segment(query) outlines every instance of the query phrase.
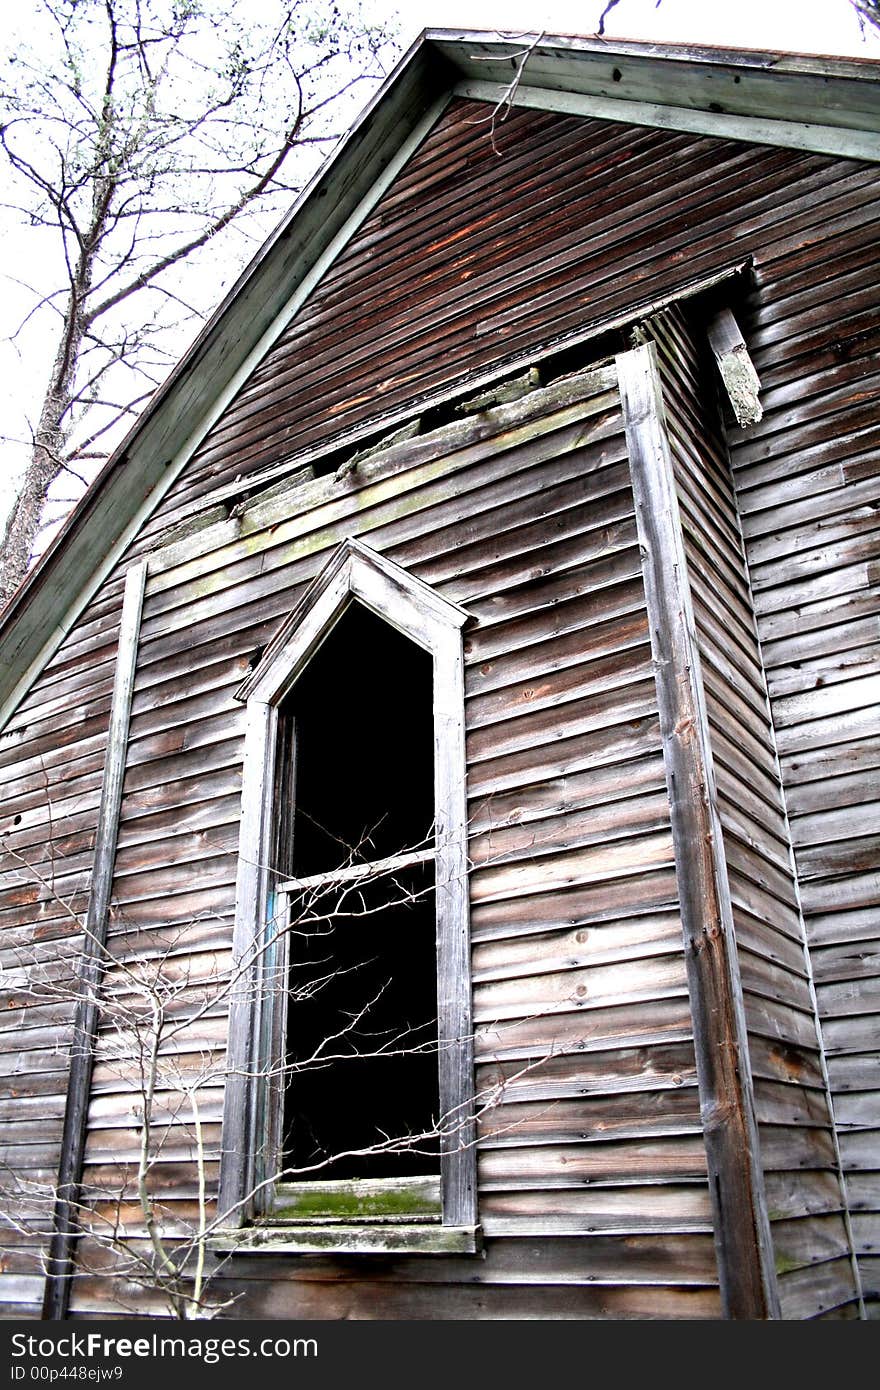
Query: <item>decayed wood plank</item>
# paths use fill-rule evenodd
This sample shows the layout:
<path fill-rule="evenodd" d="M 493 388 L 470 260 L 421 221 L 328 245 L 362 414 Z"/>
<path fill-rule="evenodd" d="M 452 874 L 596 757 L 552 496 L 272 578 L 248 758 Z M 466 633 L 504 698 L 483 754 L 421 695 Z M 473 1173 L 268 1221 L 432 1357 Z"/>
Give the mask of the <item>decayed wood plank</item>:
<path fill-rule="evenodd" d="M 514 1149 L 490 1148 L 481 1151 L 479 1159 L 480 1191 L 538 1189 L 544 1192 L 558 1188 L 582 1188 L 585 1183 L 616 1185 L 625 1181 L 640 1182 L 647 1176 L 672 1182 L 705 1181 L 706 1155 L 701 1138 L 688 1135 L 675 1135 L 667 1138 L 623 1140 L 610 1139 L 606 1142 L 558 1145 L 544 1144 Z"/>
<path fill-rule="evenodd" d="M 236 516 L 187 543 L 174 544 L 158 553 L 157 597 L 150 610 L 161 611 L 169 601 L 163 593 L 191 582 L 217 564 L 241 581 L 258 571 L 246 536 L 263 528 L 278 533 L 267 538 L 267 549 L 272 551 L 352 510 L 354 488 L 359 497 L 366 486 L 368 499 L 382 517 L 382 505 L 411 492 L 415 509 L 437 508 L 438 524 L 446 517 L 461 519 L 461 497 L 471 495 L 482 511 L 529 491 L 535 464 L 554 459 L 559 482 L 582 456 L 588 472 L 602 464 L 616 462 L 615 436 L 619 427 L 612 393 L 593 394 L 588 377 L 578 392 L 569 386 L 567 405 L 564 392 L 552 393 L 558 409 L 544 418 L 528 419 L 537 412 L 533 400 L 549 393 L 536 392 L 518 404 L 516 415 L 511 406 L 488 412 L 472 424 L 445 427 L 377 456 L 361 467 L 352 483 L 343 489 L 329 477 L 319 477 L 264 500 L 258 492 Z"/>
<path fill-rule="evenodd" d="M 502 1025 L 507 1019 L 544 1017 L 557 1012 L 569 1013 L 600 1008 L 625 1001 L 654 1000 L 680 996 L 686 992 L 686 979 L 680 954 L 671 954 L 622 963 L 607 967 L 590 966 L 581 971 L 542 974 L 498 982 L 485 982 L 474 988 L 474 1016 L 479 1023 L 490 1021 Z"/>
<path fill-rule="evenodd" d="M 654 868 L 640 868 L 614 879 L 600 877 L 594 882 L 579 885 L 571 889 L 550 893 L 539 891 L 516 899 L 502 899 L 481 904 L 472 902 L 472 935 L 474 940 L 488 940 L 544 932 L 558 927 L 560 921 L 587 924 L 611 921 L 625 913 L 647 913 L 665 909 L 678 910 L 674 866 L 665 863 Z"/>
<path fill-rule="evenodd" d="M 687 573 L 655 352 L 649 344 L 617 358 L 645 573 L 645 582 L 657 679 L 695 1034 L 722 1293 L 729 1316 L 776 1317 L 779 1311 L 749 1072 L 745 1022 L 734 943 L 727 874 L 711 779 L 711 761 L 687 584 Z"/>
<path fill-rule="evenodd" d="M 475 1029 L 475 1055 L 478 1063 L 493 1064 L 511 1062 L 541 1063 L 552 1056 L 572 1056 L 621 1048 L 688 1043 L 693 1035 L 686 991 L 681 990 L 675 997 L 644 1002 L 629 1001 L 596 1009 L 521 1020 L 488 1021 Z M 535 1065 L 535 1075 L 541 1069 Z"/>
<path fill-rule="evenodd" d="M 760 381 L 741 331 L 730 309 L 725 308 L 718 311 L 712 318 L 707 327 L 709 342 L 738 424 L 743 427 L 757 424 L 761 420 L 763 412 L 759 397 Z"/>
<path fill-rule="evenodd" d="M 629 1095 L 586 1099 L 522 1102 L 504 1100 L 481 1115 L 479 1122 L 482 1151 L 492 1147 L 514 1147 L 536 1143 L 557 1144 L 590 1142 L 603 1143 L 609 1140 L 640 1139 L 654 1136 L 699 1135 L 702 1129 L 697 1088 L 694 1084 L 689 1087 L 678 1087 L 655 1092 L 636 1092 Z"/>
<path fill-rule="evenodd" d="M 599 756 L 589 768 L 558 769 L 532 781 L 526 779 L 521 786 L 484 794 L 473 790 L 469 815 L 469 830 L 472 837 L 497 827 L 520 825 L 527 826 L 530 822 L 592 806 L 600 807 L 636 797 L 643 791 L 648 795 L 663 783 L 662 755 L 658 749 L 604 764 Z"/>
<path fill-rule="evenodd" d="M 472 976 L 475 982 L 537 975 L 558 970 L 619 963 L 624 961 L 674 953 L 681 950 L 680 924 L 674 911 L 622 918 L 613 922 L 575 927 L 564 924 L 546 933 L 513 934 L 475 944 L 472 956 Z"/>
<path fill-rule="evenodd" d="M 852 1267 L 848 1255 L 817 1265 L 812 1265 L 792 1271 L 784 1282 L 784 1292 L 783 1315 L 789 1319 L 810 1317 L 853 1301 L 857 1298 L 858 1291 L 854 1283 Z"/>
<path fill-rule="evenodd" d="M 629 1095 L 643 1091 L 656 1092 L 667 1089 L 692 1088 L 697 1082 L 692 1042 L 686 1042 L 648 1044 L 644 1047 L 610 1047 L 606 1050 L 587 1053 L 583 1051 L 541 1059 L 540 1066 L 522 1068 L 516 1060 L 480 1063 L 477 1073 L 478 1095 L 487 1098 L 500 1095 L 503 1103 L 515 1104 L 521 1101 L 541 1101 L 602 1096 L 609 1105 L 626 1107 Z"/>
<path fill-rule="evenodd" d="M 669 1284 L 718 1287 L 711 1238 L 669 1235 L 644 1234 L 627 1237 L 595 1235 L 588 1243 L 579 1237 L 533 1238 L 522 1234 L 515 1240 L 498 1239 L 485 1247 L 485 1258 L 476 1261 L 449 1256 L 442 1262 L 413 1255 L 403 1259 L 390 1259 L 370 1269 L 370 1279 L 381 1287 L 393 1283 L 535 1285 L 578 1284 L 589 1278 L 590 1284 L 651 1285 L 659 1287 Z M 316 1281 L 333 1284 L 339 1279 L 339 1264 L 331 1258 L 316 1256 L 306 1261 L 277 1261 L 268 1268 L 265 1259 L 250 1260 L 243 1254 L 235 1262 L 236 1280 L 257 1280 L 291 1284 Z M 100 1249 L 92 1245 L 96 1268 L 101 1268 Z"/>
<path fill-rule="evenodd" d="M 43 1317 L 64 1318 L 68 1304 L 73 1271 L 73 1241 L 77 1226 L 76 1208 L 82 1176 L 94 1043 L 98 1014 L 97 992 L 104 967 L 104 951 L 113 878 L 139 632 L 147 570 L 146 561 L 133 565 L 127 575 L 120 626 L 118 651 L 94 859 L 84 928 L 85 942 L 78 983 L 79 1000 L 74 1023 L 70 1070 L 54 1217 L 54 1230 L 48 1258 Z"/>

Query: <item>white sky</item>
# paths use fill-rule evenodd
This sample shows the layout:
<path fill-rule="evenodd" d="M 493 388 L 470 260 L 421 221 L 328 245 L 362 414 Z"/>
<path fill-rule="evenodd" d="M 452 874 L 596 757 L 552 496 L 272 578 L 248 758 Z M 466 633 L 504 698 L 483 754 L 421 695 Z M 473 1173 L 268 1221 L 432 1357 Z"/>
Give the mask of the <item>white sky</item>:
<path fill-rule="evenodd" d="M 858 19 L 848 0 L 663 0 L 659 7 L 654 0 L 622 0 L 606 19 L 606 36 L 675 41 L 843 55 L 880 57 L 880 40 L 876 39 L 863 43 Z M 377 14 L 398 10 L 404 32 L 414 37 L 424 27 L 499 28 L 507 31 L 535 33 L 538 29 L 567 34 L 593 34 L 605 0 L 553 0 L 542 4 L 535 0 L 406 0 L 396 6 L 386 0 L 370 0 Z"/>
<path fill-rule="evenodd" d="M 606 36 L 615 37 L 880 58 L 880 34 L 864 36 L 849 0 L 661 0 L 622 0 L 606 19 Z M 490 29 L 516 33 L 552 32 L 594 34 L 603 6 L 602 0 L 555 0 L 541 5 L 534 0 L 401 0 L 369 0 L 370 11 L 377 17 L 397 15 L 405 46 L 427 27 Z M 34 413 L 51 359 L 51 343 L 33 361 L 33 354 L 22 359 L 2 342 L 14 328 L 21 301 L 0 278 L 0 436 L 21 438 L 26 435 L 25 415 Z M 0 517 L 4 516 L 14 491 L 16 477 L 25 460 L 24 451 L 0 443 Z M 39 279 L 39 267 L 29 263 L 27 234 L 17 247 L 5 246 L 6 263 L 15 262 L 16 274 L 25 279 Z M 0 44 L 6 44 L 14 12 L 21 17 L 21 7 L 10 6 L 0 13 Z"/>

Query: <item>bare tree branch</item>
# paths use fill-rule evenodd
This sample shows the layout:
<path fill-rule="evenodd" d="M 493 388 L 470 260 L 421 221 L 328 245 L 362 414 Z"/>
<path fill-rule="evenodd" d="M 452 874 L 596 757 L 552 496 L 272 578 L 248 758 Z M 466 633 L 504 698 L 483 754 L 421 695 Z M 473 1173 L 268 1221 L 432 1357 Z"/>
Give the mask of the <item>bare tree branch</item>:
<path fill-rule="evenodd" d="M 192 294 L 180 291 L 179 276 L 206 248 L 226 245 L 223 234 L 259 215 L 264 235 L 288 193 L 315 170 L 314 155 L 332 136 L 331 124 L 340 101 L 360 81 L 382 77 L 389 34 L 350 7 L 345 13 L 330 0 L 269 0 L 256 11 L 243 0 L 217 0 L 210 8 L 167 0 L 41 0 L 34 23 L 33 46 L 16 48 L 4 69 L 11 75 L 0 97 L 0 156 L 9 170 L 13 193 L 7 204 L 55 246 L 44 258 L 55 282 L 34 286 L 34 302 L 15 332 L 45 317 L 60 319 L 56 351 L 36 425 L 31 459 L 0 547 L 0 606 L 11 596 L 27 571 L 53 482 L 64 459 L 84 459 L 96 437 L 115 443 L 141 392 L 122 386 L 122 370 L 139 372 L 156 385 L 144 347 L 150 338 L 173 358 L 179 351 L 179 331 L 211 307 L 217 296 L 216 274 L 203 276 Z M 116 394 L 128 403 L 111 411 L 97 401 L 92 387 L 105 374 L 115 385 L 102 398 Z"/>

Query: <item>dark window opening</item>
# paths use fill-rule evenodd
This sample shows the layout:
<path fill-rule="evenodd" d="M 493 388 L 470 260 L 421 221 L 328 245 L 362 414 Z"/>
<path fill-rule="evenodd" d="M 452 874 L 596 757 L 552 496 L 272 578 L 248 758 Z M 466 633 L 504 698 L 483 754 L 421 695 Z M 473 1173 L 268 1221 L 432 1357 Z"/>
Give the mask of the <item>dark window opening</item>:
<path fill-rule="evenodd" d="M 392 1177 L 439 1171 L 436 960 L 433 862 L 412 863 L 358 876 L 357 867 L 394 857 L 428 856 L 433 849 L 434 786 L 433 671 L 431 655 L 355 602 L 349 607 L 309 663 L 283 708 L 292 763 L 284 781 L 293 788 L 294 816 L 285 818 L 283 858 L 295 880 L 326 879 L 291 895 L 291 920 L 284 1131 L 285 1164 L 308 1178 Z"/>

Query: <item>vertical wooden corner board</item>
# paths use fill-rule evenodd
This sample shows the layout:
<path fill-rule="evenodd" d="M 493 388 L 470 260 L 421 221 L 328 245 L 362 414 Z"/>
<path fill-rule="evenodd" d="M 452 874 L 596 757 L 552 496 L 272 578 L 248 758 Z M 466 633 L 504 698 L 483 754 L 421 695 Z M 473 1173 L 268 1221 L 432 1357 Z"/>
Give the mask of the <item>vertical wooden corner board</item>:
<path fill-rule="evenodd" d="M 617 362 L 641 552 L 669 796 L 707 1158 L 722 1298 L 727 1317 L 757 1319 L 780 1316 L 755 1117 L 742 995 L 734 941 L 729 889 L 714 788 L 708 730 L 682 535 L 655 348 L 650 343 L 618 356 Z"/>
<path fill-rule="evenodd" d="M 104 966 L 110 898 L 114 870 L 131 709 L 147 564 L 145 560 L 130 567 L 126 578 L 90 890 L 84 926 L 85 943 L 76 986 L 78 1001 L 75 1013 L 66 1105 L 43 1309 L 45 1319 L 63 1319 L 67 1312 L 74 1269 L 73 1256 L 87 1126 L 87 1119 L 98 1017 L 97 993 Z"/>

